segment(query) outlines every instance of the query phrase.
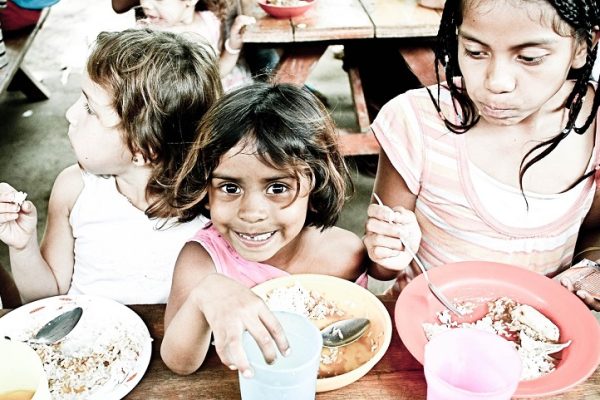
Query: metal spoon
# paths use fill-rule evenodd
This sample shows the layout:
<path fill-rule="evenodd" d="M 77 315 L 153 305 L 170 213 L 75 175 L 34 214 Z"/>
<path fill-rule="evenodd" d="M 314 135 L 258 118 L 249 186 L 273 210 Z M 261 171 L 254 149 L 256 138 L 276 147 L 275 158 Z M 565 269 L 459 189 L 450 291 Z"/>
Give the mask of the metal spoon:
<path fill-rule="evenodd" d="M 459 316 L 463 316 L 463 312 L 462 312 L 451 302 L 441 292 L 437 287 L 438 286 L 433 285 L 428 274 L 427 270 L 417 254 L 408 246 L 404 238 L 400 237 L 400 239 L 403 244 L 405 249 L 414 260 L 417 265 L 421 271 L 427 283 L 429 289 L 436 298 L 449 310 L 455 314 Z M 373 193 L 374 198 L 380 206 L 386 207 L 376 193 Z"/>
<path fill-rule="evenodd" d="M 70 333 L 77 324 L 81 317 L 83 311 L 81 307 L 76 307 L 57 316 L 44 325 L 36 334 L 32 339 L 26 341 L 30 343 L 52 344 L 60 340 Z"/>
<path fill-rule="evenodd" d="M 338 347 L 347 345 L 359 339 L 367 330 L 370 324 L 369 319 L 363 318 L 354 318 L 337 321 L 327 326 L 320 331 L 323 339 L 323 347 Z"/>

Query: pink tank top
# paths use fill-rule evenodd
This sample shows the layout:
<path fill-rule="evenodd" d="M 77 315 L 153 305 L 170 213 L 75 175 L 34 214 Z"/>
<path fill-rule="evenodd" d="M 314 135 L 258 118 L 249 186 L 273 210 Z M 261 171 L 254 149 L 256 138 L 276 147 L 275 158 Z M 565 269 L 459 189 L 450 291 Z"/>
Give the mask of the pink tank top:
<path fill-rule="evenodd" d="M 247 260 L 241 257 L 234 249 L 210 223 L 203 228 L 199 230 L 191 240 L 197 242 L 203 246 L 209 254 L 213 261 L 217 272 L 233 279 L 241 283 L 250 288 L 265 281 L 276 278 L 290 275 L 289 273 L 271 265 Z M 368 280 L 366 272 L 365 272 L 354 282 L 363 287 L 367 287 Z"/>

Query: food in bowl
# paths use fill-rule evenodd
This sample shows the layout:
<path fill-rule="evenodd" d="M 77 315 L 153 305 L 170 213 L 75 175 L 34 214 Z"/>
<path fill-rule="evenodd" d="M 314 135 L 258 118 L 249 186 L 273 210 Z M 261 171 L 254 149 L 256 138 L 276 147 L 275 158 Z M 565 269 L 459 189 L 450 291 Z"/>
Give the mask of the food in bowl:
<path fill-rule="evenodd" d="M 329 299 L 317 290 L 310 290 L 306 288 L 298 281 L 288 286 L 276 288 L 267 293 L 265 301 L 268 307 L 273 311 L 283 311 L 294 312 L 305 316 L 321 329 L 337 321 L 350 318 L 363 317 L 352 312 L 352 307 L 347 307 Z M 322 350 L 318 378 L 327 378 L 340 375 L 356 369 L 370 360 L 383 344 L 384 340 L 384 332 L 369 328 L 366 333 L 356 341 L 346 346 L 329 348 L 324 346 Z"/>
<path fill-rule="evenodd" d="M 487 304 L 488 312 L 481 318 L 472 322 L 459 323 L 453 320 L 449 310 L 444 310 L 436 314 L 440 323 L 423 323 L 423 329 L 428 340 L 441 332 L 460 327 L 469 327 L 490 332 L 500 336 L 513 342 L 521 358 L 522 366 L 521 380 L 530 380 L 538 378 L 554 370 L 559 360 L 551 356 L 569 346 L 572 342 L 559 343 L 560 335 L 559 328 L 547 317 L 530 305 L 519 303 L 507 297 L 501 297 Z"/>
<path fill-rule="evenodd" d="M 275 18 L 280 18 L 280 19 L 297 17 L 303 14 L 315 4 L 317 0 L 258 0 L 259 6 L 268 14 Z"/>
<path fill-rule="evenodd" d="M 299 6 L 306 5 L 311 2 L 310 1 L 302 0 L 266 0 L 266 3 L 271 5 L 280 6 L 285 6 L 287 7 L 292 6 Z"/>

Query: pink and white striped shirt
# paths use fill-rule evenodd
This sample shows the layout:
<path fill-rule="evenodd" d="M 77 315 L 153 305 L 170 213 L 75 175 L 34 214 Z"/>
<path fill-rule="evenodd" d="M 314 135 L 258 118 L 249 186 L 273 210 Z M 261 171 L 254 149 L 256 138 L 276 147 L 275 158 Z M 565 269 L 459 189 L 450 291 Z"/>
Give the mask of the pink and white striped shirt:
<path fill-rule="evenodd" d="M 580 226 L 591 206 L 596 188 L 595 179 L 588 179 L 564 193 L 548 195 L 526 192 L 530 211 L 525 210 L 525 204 L 520 190 L 500 182 L 479 169 L 468 159 L 464 134 L 456 134 L 448 130 L 438 115 L 425 89 L 417 89 L 398 96 L 384 106 L 373 123 L 372 128 L 382 148 L 413 194 L 417 195 L 415 213 L 422 232 L 422 241 L 418 252 L 427 267 L 468 260 L 479 260 L 509 263 L 551 276 L 570 265 Z M 587 171 L 593 169 L 600 162 L 599 129 L 597 126 L 593 153 Z M 452 115 L 451 99 L 448 90 L 442 90 L 441 105 L 445 115 Z"/>

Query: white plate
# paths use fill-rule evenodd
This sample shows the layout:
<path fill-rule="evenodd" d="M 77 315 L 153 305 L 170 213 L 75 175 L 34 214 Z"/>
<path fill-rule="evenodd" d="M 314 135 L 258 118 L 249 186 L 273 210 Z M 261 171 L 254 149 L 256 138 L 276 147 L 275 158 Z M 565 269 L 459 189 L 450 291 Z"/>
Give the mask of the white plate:
<path fill-rule="evenodd" d="M 113 368 L 110 379 L 99 386 L 91 387 L 92 395 L 87 391 L 82 395 L 72 398 L 106 400 L 117 400 L 122 398 L 134 388 L 141 379 L 149 365 L 152 348 L 152 339 L 145 324 L 138 315 L 129 308 L 119 303 L 109 299 L 100 297 L 79 295 L 75 296 L 64 295 L 39 300 L 25 305 L 14 310 L 0 318 L 0 337 L 8 336 L 14 340 L 23 340 L 29 338 L 44 324 L 62 312 L 78 306 L 83 308 L 82 317 L 71 333 L 65 337 L 61 343 L 66 352 L 71 351 L 78 352 L 82 355 L 91 353 L 91 348 L 117 341 L 117 346 L 124 344 L 122 338 L 131 341 L 132 346 L 138 351 L 131 356 L 131 363 L 124 366 L 123 371 L 119 373 Z M 84 346 L 91 346 L 87 350 Z M 123 360 L 117 359 L 116 363 Z M 49 367 L 44 366 L 47 371 Z"/>

